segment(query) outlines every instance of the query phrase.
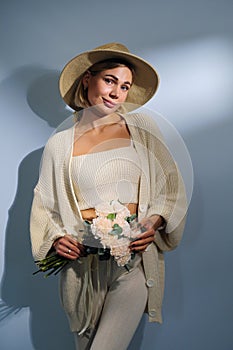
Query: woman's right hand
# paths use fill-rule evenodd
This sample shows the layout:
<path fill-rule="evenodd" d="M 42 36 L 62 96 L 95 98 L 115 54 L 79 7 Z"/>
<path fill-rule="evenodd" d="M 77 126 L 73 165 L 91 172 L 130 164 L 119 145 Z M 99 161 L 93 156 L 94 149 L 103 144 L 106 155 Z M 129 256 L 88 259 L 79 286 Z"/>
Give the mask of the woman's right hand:
<path fill-rule="evenodd" d="M 85 255 L 84 248 L 84 246 L 76 240 L 69 235 L 65 235 L 65 236 L 59 238 L 55 240 L 53 244 L 53 248 L 55 249 L 56 253 L 62 256 L 71 260 L 75 260 Z"/>

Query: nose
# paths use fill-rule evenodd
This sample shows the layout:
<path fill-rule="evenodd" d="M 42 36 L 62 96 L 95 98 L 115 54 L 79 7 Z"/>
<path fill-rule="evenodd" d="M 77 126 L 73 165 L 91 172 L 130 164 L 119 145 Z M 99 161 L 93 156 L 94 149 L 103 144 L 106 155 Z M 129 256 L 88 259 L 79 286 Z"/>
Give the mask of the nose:
<path fill-rule="evenodd" d="M 120 95 L 120 86 L 117 84 L 115 84 L 112 88 L 109 95 L 110 95 L 110 97 L 114 99 L 118 99 Z"/>

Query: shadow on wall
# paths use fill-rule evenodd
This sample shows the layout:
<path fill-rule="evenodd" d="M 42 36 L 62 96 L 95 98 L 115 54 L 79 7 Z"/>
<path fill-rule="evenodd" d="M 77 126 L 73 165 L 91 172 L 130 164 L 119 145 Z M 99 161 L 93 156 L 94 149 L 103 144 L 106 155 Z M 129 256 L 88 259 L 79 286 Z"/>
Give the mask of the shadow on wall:
<path fill-rule="evenodd" d="M 27 92 L 27 100 L 28 104 L 34 113 L 39 117 L 47 122 L 48 122 L 49 126 L 56 128 L 59 125 L 69 116 L 70 116 L 72 112 L 65 110 L 65 106 L 59 92 L 58 82 L 60 73 L 57 71 L 48 71 L 33 81 L 30 85 Z"/>
<path fill-rule="evenodd" d="M 5 258 L 5 269 L 2 284 L 2 298 L 5 303 L 4 308 L 0 308 L 0 319 L 1 321 L 8 316 L 9 311 L 11 312 L 19 310 L 24 307 L 30 307 L 30 322 L 32 342 L 36 349 L 40 350 L 48 348 L 53 349 L 62 349 L 61 344 L 65 342 L 68 348 L 72 348 L 71 341 L 69 335 L 68 326 L 60 307 L 57 289 L 57 279 L 53 278 L 44 280 L 43 276 L 33 276 L 32 274 L 36 269 L 31 253 L 29 234 L 29 220 L 33 189 L 37 179 L 40 160 L 42 153 L 42 148 L 29 154 L 20 164 L 18 178 L 18 187 L 15 199 L 13 204 L 9 211 L 9 215 L 6 233 Z"/>
<path fill-rule="evenodd" d="M 33 189 L 38 179 L 39 167 L 43 149 L 41 148 L 27 155 L 20 164 L 18 172 L 18 183 L 16 195 L 13 203 L 9 211 L 7 226 L 5 236 L 5 268 L 1 285 L 1 293 L 2 301 L 0 305 L 0 322 L 6 322 L 12 318 L 16 312 L 19 312 L 22 308 L 29 307 L 30 311 L 30 322 L 31 340 L 35 349 L 41 350 L 48 349 L 55 350 L 64 349 L 64 343 L 67 349 L 72 349 L 74 346 L 72 337 L 70 334 L 67 320 L 61 308 L 58 293 L 58 280 L 54 277 L 47 279 L 40 275 L 33 276 L 32 273 L 37 269 L 33 261 L 31 251 L 29 231 L 29 224 L 30 212 L 33 195 Z M 19 83 L 21 92 L 27 99 L 28 103 L 33 111 L 41 118 L 47 121 L 50 126 L 54 127 L 60 124 L 70 113 L 64 109 L 64 105 L 60 99 L 57 84 L 59 72 L 45 70 L 37 67 L 28 67 L 18 71 L 8 79 L 4 81 L 4 86 L 7 91 L 14 91 L 15 86 Z M 21 105 L 22 101 L 19 101 L 18 111 L 19 115 L 22 111 Z"/>

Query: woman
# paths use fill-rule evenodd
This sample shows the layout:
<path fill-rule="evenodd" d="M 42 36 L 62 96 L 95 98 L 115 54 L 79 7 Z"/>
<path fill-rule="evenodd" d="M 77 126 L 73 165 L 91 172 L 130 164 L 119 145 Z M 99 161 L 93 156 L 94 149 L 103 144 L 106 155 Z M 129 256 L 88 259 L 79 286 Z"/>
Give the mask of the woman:
<path fill-rule="evenodd" d="M 176 165 L 163 142 L 159 130 L 153 121 L 148 117 L 132 111 L 144 104 L 152 97 L 157 89 L 159 80 L 156 71 L 144 60 L 130 53 L 126 47 L 117 43 L 111 43 L 81 54 L 72 59 L 64 68 L 60 77 L 60 91 L 65 103 L 75 110 L 75 122 L 73 126 L 57 133 L 48 141 L 44 152 L 40 177 L 35 189 L 31 217 L 31 237 L 33 254 L 36 259 L 42 259 L 51 254 L 55 253 L 71 261 L 61 272 L 61 300 L 69 320 L 71 331 L 74 332 L 78 349 L 126 349 L 145 310 L 147 311 L 151 322 L 162 322 L 161 307 L 163 294 L 164 270 L 163 251 L 174 249 L 178 244 L 183 233 L 185 210 L 185 195 L 181 178 Z M 130 215 L 136 215 L 141 231 L 129 242 L 128 249 L 132 257 L 125 266 L 118 261 L 109 253 L 110 249 L 100 250 L 99 240 L 93 239 L 93 234 L 90 230 L 96 218 L 98 205 L 102 203 L 111 203 L 119 200 L 128 210 Z"/>

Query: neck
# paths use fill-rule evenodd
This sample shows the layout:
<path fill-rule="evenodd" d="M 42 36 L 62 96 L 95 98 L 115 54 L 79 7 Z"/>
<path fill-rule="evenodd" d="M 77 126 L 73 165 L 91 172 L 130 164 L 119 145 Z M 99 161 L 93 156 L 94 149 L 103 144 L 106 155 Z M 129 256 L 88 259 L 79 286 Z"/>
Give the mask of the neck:
<path fill-rule="evenodd" d="M 96 128 L 102 126 L 119 123 L 122 119 L 122 117 L 118 114 L 115 113 L 107 115 L 100 117 L 93 113 L 94 112 L 84 110 L 80 121 L 78 125 L 78 128 L 81 129 L 88 127 L 89 128 Z"/>

